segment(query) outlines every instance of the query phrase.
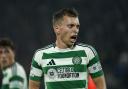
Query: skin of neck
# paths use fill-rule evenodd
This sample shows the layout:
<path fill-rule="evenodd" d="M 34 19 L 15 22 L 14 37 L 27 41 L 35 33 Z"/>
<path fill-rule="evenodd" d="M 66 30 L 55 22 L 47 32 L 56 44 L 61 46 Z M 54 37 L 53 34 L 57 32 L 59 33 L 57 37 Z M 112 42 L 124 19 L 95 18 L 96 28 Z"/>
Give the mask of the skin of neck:
<path fill-rule="evenodd" d="M 55 44 L 56 44 L 57 47 L 61 49 L 72 48 L 73 46 L 74 45 L 69 45 L 63 42 L 59 39 L 57 39 Z"/>

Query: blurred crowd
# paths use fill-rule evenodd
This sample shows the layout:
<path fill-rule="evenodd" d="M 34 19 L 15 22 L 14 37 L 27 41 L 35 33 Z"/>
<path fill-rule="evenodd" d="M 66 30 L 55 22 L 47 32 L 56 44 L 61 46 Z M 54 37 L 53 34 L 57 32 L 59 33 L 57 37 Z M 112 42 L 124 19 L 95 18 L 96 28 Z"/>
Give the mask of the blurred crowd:
<path fill-rule="evenodd" d="M 29 75 L 30 67 L 31 60 L 33 55 L 36 50 L 44 46 L 53 42 L 54 42 L 54 37 L 55 37 L 53 32 L 52 27 L 51 17 L 53 12 L 61 8 L 66 7 L 73 7 L 77 9 L 80 15 L 80 31 L 79 35 L 78 42 L 82 42 L 91 45 L 96 48 L 96 49 L 99 54 L 105 75 L 108 89 L 128 89 L 127 83 L 128 84 L 127 78 L 128 72 L 127 70 L 128 66 L 128 10 L 128 4 L 127 6 L 128 1 L 126 0 L 62 0 L 8 0 L 2 0 L 4 1 L 0 1 L 0 38 L 3 37 L 8 37 L 12 39 L 16 45 L 17 52 L 16 60 L 21 63 L 24 67 L 28 75 L 27 76 Z M 2 77 L 1 72 L 0 74 L 0 80 Z"/>

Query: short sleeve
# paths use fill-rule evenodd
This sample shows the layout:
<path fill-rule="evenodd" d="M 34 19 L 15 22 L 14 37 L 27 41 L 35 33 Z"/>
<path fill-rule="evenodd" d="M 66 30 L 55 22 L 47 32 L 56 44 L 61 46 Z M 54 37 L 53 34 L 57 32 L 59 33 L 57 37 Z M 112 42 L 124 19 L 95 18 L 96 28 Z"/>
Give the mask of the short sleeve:
<path fill-rule="evenodd" d="M 37 81 L 41 81 L 42 76 L 43 74 L 42 70 L 41 63 L 42 54 L 38 51 L 37 51 L 34 56 L 32 60 L 30 73 L 29 78 L 31 80 Z"/>
<path fill-rule="evenodd" d="M 98 77 L 103 75 L 103 72 L 101 64 L 99 58 L 98 54 L 95 49 L 91 46 L 87 47 L 89 48 L 89 55 L 88 53 L 89 58 L 89 62 L 87 66 L 88 68 L 88 70 L 90 74 L 93 78 Z"/>

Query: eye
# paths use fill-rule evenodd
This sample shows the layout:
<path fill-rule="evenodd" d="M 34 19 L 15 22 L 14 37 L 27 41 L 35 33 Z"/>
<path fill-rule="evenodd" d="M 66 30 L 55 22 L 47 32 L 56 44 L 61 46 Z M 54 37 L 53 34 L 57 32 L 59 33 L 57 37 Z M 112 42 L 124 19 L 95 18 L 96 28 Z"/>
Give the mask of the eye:
<path fill-rule="evenodd" d="M 2 50 L 0 50 L 0 54 L 2 54 Z"/>
<path fill-rule="evenodd" d="M 74 26 L 74 24 L 70 24 L 69 23 L 68 28 L 73 28 Z"/>
<path fill-rule="evenodd" d="M 6 48 L 4 51 L 5 53 L 9 53 L 9 49 Z"/>
<path fill-rule="evenodd" d="M 0 50 L 0 54 L 9 53 L 9 49 L 5 48 L 6 49 Z"/>
<path fill-rule="evenodd" d="M 80 25 L 75 26 L 77 27 L 78 30 L 80 26 Z"/>

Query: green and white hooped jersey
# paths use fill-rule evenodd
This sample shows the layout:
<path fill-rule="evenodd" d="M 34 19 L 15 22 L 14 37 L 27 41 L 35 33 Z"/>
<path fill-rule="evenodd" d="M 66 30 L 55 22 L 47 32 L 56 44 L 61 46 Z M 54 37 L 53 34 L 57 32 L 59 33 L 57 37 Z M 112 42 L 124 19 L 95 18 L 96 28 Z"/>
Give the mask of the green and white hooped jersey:
<path fill-rule="evenodd" d="M 53 46 L 55 45 L 50 45 L 44 48 L 37 50 L 37 51 L 34 56 L 32 61 L 30 75 L 30 80 L 39 81 L 43 80 L 42 79 L 43 74 L 44 76 L 45 89 L 88 89 L 87 82 L 88 84 L 88 74 L 89 74 L 93 77 L 97 77 L 103 75 L 102 67 L 101 67 L 97 53 L 94 49 L 94 48 L 88 45 L 78 44 L 73 47 L 75 48 L 69 49 L 71 48 L 64 49 L 60 49 L 56 47 Z"/>
<path fill-rule="evenodd" d="M 24 69 L 20 64 L 16 62 L 17 63 L 15 63 L 11 66 L 7 68 L 2 71 L 3 73 L 2 85 L 2 89 L 28 89 L 27 86 L 27 79 L 26 74 Z"/>

